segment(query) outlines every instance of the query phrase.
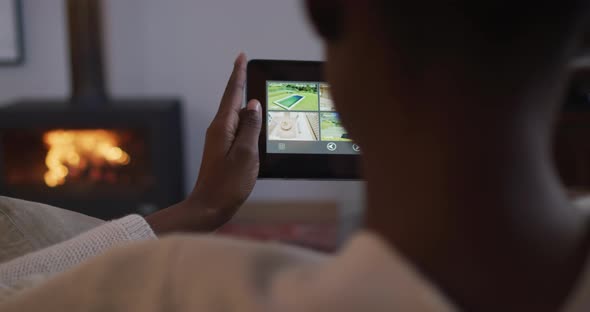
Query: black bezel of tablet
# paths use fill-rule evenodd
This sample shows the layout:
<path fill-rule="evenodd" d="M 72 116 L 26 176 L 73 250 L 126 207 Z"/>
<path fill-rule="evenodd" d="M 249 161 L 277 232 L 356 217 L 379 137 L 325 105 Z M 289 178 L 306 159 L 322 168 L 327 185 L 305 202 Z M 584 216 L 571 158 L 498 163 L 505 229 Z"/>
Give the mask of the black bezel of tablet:
<path fill-rule="evenodd" d="M 345 180 L 360 179 L 359 161 L 360 155 L 301 154 L 267 154 L 267 126 L 268 122 L 266 85 L 268 81 L 279 81 L 324 82 L 323 73 L 323 62 L 305 61 L 259 60 L 252 60 L 248 63 L 247 74 L 247 88 L 246 95 L 247 99 L 259 99 L 262 105 L 263 121 L 259 144 L 260 160 L 260 171 L 259 178 L 296 179 Z"/>

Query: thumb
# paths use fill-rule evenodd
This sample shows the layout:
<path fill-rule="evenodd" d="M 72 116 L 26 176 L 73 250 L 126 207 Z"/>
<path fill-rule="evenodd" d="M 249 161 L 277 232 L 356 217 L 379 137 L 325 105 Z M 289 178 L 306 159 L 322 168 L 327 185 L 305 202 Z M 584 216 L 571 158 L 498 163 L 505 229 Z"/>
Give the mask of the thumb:
<path fill-rule="evenodd" d="M 257 155 L 258 151 L 258 145 L 260 133 L 262 126 L 262 120 L 261 105 L 258 100 L 251 100 L 244 109 L 240 112 L 239 118 L 239 122 L 236 139 L 235 140 L 230 153 L 246 153 L 254 155 Z M 243 155 L 235 155 L 238 156 L 245 156 Z"/>

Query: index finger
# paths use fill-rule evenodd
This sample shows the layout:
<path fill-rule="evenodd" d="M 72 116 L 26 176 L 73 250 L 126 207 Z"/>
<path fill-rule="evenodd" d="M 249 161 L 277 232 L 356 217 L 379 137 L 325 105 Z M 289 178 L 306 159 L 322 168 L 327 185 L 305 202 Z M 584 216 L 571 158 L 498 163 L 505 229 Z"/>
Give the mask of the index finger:
<path fill-rule="evenodd" d="M 246 82 L 246 76 L 247 58 L 244 53 L 240 53 L 235 62 L 233 71 L 231 75 L 223 95 L 218 112 L 218 115 L 234 112 L 236 115 L 240 112 L 243 100 L 243 93 Z"/>

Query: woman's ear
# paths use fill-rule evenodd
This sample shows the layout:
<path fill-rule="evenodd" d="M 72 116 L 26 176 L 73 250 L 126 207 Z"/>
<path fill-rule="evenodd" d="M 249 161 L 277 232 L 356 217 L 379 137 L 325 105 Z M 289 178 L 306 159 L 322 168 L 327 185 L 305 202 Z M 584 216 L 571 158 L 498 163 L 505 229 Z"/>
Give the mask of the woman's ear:
<path fill-rule="evenodd" d="M 327 41 L 336 41 L 342 37 L 344 30 L 344 14 L 345 6 L 347 1 L 337 0 L 305 0 L 306 10 L 314 28 L 323 39 Z M 361 2 L 366 0 L 357 0 Z"/>

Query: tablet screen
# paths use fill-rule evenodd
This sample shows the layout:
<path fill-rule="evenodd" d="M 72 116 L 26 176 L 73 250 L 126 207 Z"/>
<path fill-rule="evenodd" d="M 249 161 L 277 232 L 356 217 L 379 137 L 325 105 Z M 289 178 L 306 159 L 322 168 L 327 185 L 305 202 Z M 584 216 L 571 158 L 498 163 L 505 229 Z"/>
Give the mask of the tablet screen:
<path fill-rule="evenodd" d="M 272 81 L 266 81 L 268 122 L 267 129 L 267 153 L 280 154 L 336 154 L 353 155 L 360 154 L 360 147 L 351 141 L 347 132 L 341 124 L 338 114 L 335 110 L 330 93 L 330 88 L 328 84 L 321 82 Z"/>

